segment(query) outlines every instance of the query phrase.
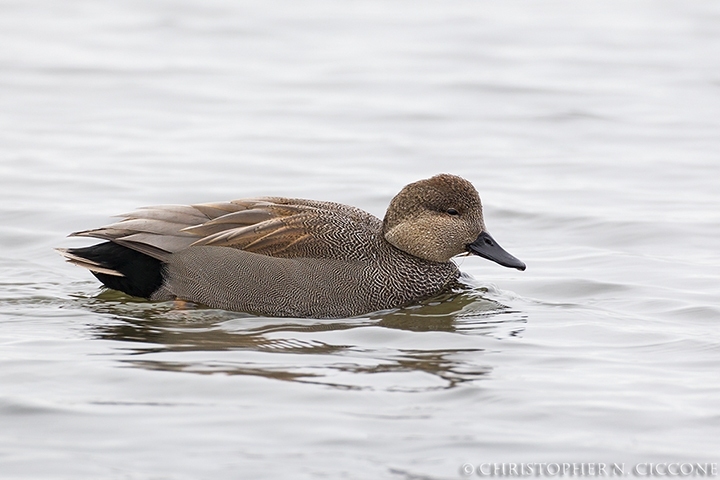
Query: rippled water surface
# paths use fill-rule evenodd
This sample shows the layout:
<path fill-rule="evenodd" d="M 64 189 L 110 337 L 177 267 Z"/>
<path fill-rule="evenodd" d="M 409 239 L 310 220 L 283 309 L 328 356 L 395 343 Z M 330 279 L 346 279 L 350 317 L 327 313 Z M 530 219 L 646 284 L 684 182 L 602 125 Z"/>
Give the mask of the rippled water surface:
<path fill-rule="evenodd" d="M 337 479 L 460 479 L 463 463 L 509 462 L 720 462 L 720 4 L 712 1 L 501 2 L 351 1 L 7 1 L 0 6 L 0 477 L 4 479 Z M 529 265 L 526 272 L 505 269 L 474 256 L 457 259 L 463 271 L 474 277 L 475 290 L 431 299 L 420 305 L 340 320 L 281 319 L 142 301 L 102 289 L 89 273 L 63 262 L 52 248 L 86 244 L 66 234 L 108 223 L 113 215 L 151 204 L 205 202 L 263 195 L 284 195 L 350 203 L 382 216 L 391 197 L 405 184 L 442 171 L 468 177 L 482 194 L 489 230 L 502 245 Z"/>

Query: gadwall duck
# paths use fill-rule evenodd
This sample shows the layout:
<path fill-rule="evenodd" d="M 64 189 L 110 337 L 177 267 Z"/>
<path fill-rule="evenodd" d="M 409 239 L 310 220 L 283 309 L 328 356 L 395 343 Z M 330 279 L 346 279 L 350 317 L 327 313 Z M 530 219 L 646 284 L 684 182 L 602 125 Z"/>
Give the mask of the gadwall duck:
<path fill-rule="evenodd" d="M 153 300 L 179 299 L 218 308 L 269 316 L 330 318 L 354 316 L 378 310 L 400 307 L 433 295 L 458 283 L 459 271 L 451 257 L 462 254 L 476 254 L 504 266 L 524 270 L 526 265 L 502 249 L 485 230 L 480 197 L 470 182 L 455 175 L 441 174 L 407 185 L 393 198 L 383 221 L 361 209 L 332 202 L 269 197 L 193 205 L 172 205 L 148 207 L 123 215 L 121 221 L 101 228 L 77 232 L 70 236 L 99 238 L 108 241 L 85 248 L 59 249 L 69 262 L 87 268 L 108 288 Z"/>

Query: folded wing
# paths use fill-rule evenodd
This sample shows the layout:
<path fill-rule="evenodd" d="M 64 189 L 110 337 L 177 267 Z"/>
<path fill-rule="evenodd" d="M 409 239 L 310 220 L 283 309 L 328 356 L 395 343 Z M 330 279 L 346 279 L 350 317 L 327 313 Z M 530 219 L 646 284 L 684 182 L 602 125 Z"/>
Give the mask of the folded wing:
<path fill-rule="evenodd" d="M 379 219 L 360 209 L 334 203 L 272 197 L 192 205 L 166 205 L 146 207 L 121 215 L 121 221 L 96 229 L 76 232 L 70 236 L 99 238 L 113 242 L 164 262 L 172 254 L 194 246 L 214 246 L 238 249 L 269 256 L 288 258 L 311 256 L 341 259 L 361 258 L 365 252 L 356 252 L 345 246 L 349 237 L 375 237 L 381 233 L 382 224 Z M 69 261 L 92 270 L 91 265 L 61 250 Z"/>

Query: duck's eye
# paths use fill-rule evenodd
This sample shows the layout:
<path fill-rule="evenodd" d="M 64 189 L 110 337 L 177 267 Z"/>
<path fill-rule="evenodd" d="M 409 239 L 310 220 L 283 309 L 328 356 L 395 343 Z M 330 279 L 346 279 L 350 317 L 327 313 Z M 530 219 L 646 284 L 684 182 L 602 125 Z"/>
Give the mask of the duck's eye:
<path fill-rule="evenodd" d="M 452 208 L 449 208 L 447 211 L 448 214 L 454 216 L 460 215 L 459 214 L 459 213 L 456 209 Z"/>

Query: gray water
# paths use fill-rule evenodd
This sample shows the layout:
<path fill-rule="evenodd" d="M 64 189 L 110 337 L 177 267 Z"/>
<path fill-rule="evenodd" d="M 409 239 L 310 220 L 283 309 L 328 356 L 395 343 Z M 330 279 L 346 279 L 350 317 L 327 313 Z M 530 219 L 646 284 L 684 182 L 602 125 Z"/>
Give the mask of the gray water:
<path fill-rule="evenodd" d="M 598 462 L 623 464 L 628 476 L 640 462 L 718 463 L 720 453 L 720 4 L 713 1 L 307 1 L 22 1 L 0 2 L 0 479 L 454 479 L 484 463 Z M 208 309 L 178 309 L 171 303 L 149 303 L 101 289 L 91 274 L 63 262 L 52 248 L 88 244 L 65 235 L 111 222 L 112 216 L 144 205 L 205 202 L 263 195 L 280 195 L 346 202 L 381 216 L 390 199 L 404 184 L 443 171 L 471 179 L 482 195 L 489 231 L 509 251 L 527 263 L 527 272 L 504 269 L 477 257 L 457 259 L 478 287 L 462 295 L 439 297 L 414 307 L 341 320 L 273 319 Z"/>

